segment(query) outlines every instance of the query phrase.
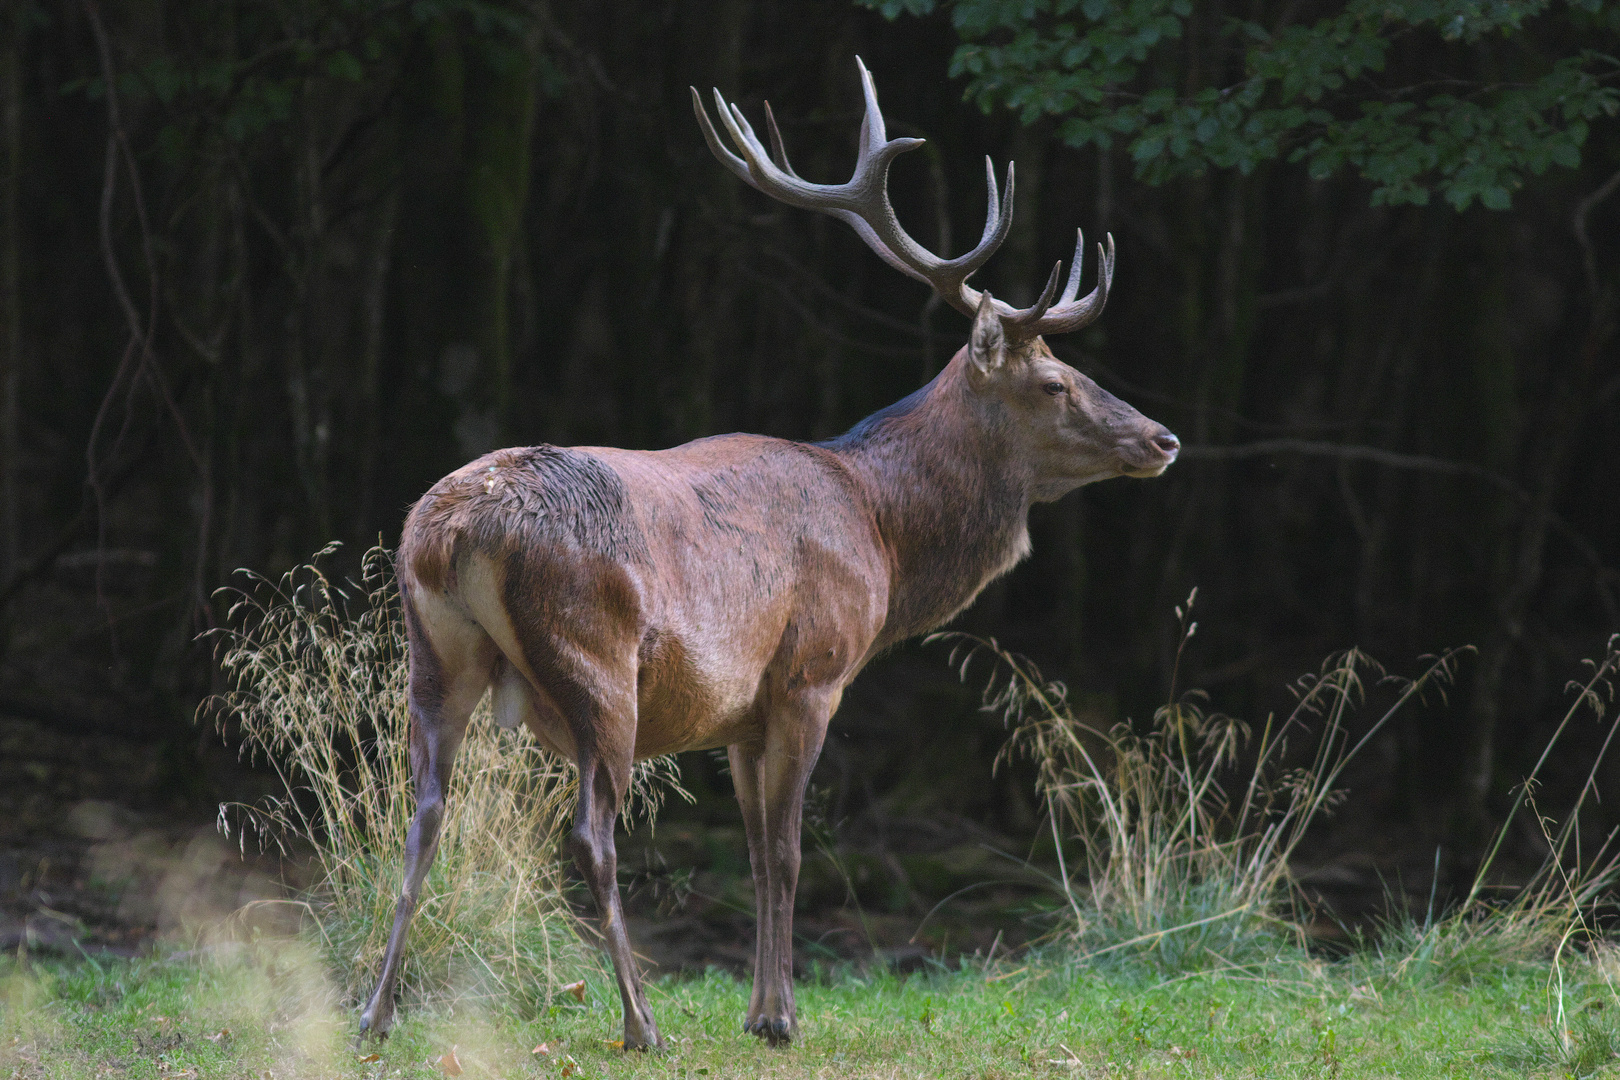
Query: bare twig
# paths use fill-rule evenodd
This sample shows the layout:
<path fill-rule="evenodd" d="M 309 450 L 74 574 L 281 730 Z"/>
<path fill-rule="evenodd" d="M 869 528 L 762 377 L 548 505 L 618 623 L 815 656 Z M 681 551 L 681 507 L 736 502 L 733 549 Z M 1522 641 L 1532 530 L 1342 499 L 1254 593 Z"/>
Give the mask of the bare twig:
<path fill-rule="evenodd" d="M 744 278 L 767 287 L 776 293 L 781 302 L 801 318 L 803 322 L 820 335 L 845 346 L 878 355 L 911 357 L 919 355 L 921 350 L 914 347 L 890 347 L 864 341 L 850 336 L 820 320 L 810 308 L 797 300 L 792 291 L 774 277 L 754 271 L 745 264 L 739 264 L 738 271 Z"/>
<path fill-rule="evenodd" d="M 1332 443 L 1293 438 L 1276 438 L 1235 446 L 1191 445 L 1182 449 L 1182 457 L 1188 460 L 1237 460 L 1281 454 L 1290 454 L 1372 462 L 1391 468 L 1471 477 L 1492 485 L 1526 506 L 1536 507 L 1539 501 L 1528 491 L 1508 477 L 1473 463 L 1449 460 L 1428 455 L 1403 453 L 1373 446 Z M 1569 522 L 1549 509 L 1541 509 L 1547 523 L 1576 549 L 1592 568 L 1606 606 L 1612 609 L 1616 606 L 1609 585 L 1620 580 L 1620 572 L 1608 565 L 1596 547 Z"/>
<path fill-rule="evenodd" d="M 1600 287 L 1597 272 L 1595 253 L 1587 232 L 1588 217 L 1593 209 L 1620 188 L 1620 171 L 1618 171 L 1579 203 L 1573 217 L 1572 228 L 1582 251 L 1584 268 L 1590 293 L 1594 298 L 1600 293 Z"/>
<path fill-rule="evenodd" d="M 164 375 L 154 360 L 153 342 L 160 310 L 161 285 L 139 169 L 123 124 L 110 42 L 96 0 L 81 0 L 95 38 L 105 91 L 108 131 L 99 219 L 102 255 L 113 290 L 126 321 L 130 338 L 96 414 L 86 446 L 87 483 L 94 499 L 98 547 L 105 545 L 107 488 L 103 462 L 115 456 L 133 422 L 136 392 L 144 378 L 162 401 L 191 460 L 207 481 L 208 469 Z M 117 258 L 112 232 L 112 213 L 120 162 L 128 177 L 148 280 L 147 309 L 144 316 L 138 310 Z M 103 428 L 121 391 L 124 399 L 125 417 L 104 459 L 99 452 Z M 98 605 L 106 607 L 102 567 L 97 563 L 96 586 Z"/>

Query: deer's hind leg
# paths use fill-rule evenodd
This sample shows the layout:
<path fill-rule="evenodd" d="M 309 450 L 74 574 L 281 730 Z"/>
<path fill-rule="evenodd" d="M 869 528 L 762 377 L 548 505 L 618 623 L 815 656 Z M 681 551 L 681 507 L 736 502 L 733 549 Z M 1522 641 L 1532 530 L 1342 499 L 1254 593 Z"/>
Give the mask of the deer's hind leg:
<path fill-rule="evenodd" d="M 582 743 L 579 748 L 579 798 L 568 844 L 580 872 L 586 880 L 598 905 L 601 930 L 612 960 L 623 1009 L 623 1045 L 626 1050 L 662 1048 L 664 1044 L 648 1002 L 626 928 L 617 878 L 614 827 L 630 781 L 631 756 Z"/>
<path fill-rule="evenodd" d="M 623 664 L 578 662 L 582 657 L 562 658 L 573 650 L 560 646 L 549 656 L 550 649 L 531 649 L 528 659 L 568 727 L 578 771 L 578 796 L 574 822 L 565 844 L 597 903 L 601 931 L 614 968 L 623 1008 L 623 1046 L 626 1050 L 661 1048 L 664 1044 L 645 994 L 624 921 L 618 884 L 614 828 L 630 786 L 637 724 L 636 669 L 633 654 Z"/>
<path fill-rule="evenodd" d="M 407 835 L 402 887 L 378 982 L 360 1018 L 360 1036 L 386 1037 L 393 1020 L 396 983 L 405 952 L 406 937 L 419 900 L 420 890 L 435 856 L 453 764 L 471 714 L 489 684 L 497 653 L 494 643 L 477 624 L 436 595 L 424 592 L 416 595 L 402 581 L 401 590 L 409 650 L 410 755 L 417 806 Z"/>

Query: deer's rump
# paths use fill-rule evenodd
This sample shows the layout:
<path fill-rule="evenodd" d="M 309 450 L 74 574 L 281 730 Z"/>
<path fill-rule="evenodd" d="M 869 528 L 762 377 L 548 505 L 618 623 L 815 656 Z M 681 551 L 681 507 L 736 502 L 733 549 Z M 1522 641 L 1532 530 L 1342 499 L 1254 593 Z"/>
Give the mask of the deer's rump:
<path fill-rule="evenodd" d="M 596 714 L 623 718 L 638 757 L 757 739 L 779 698 L 805 686 L 848 681 L 881 624 L 887 601 L 885 567 L 875 528 L 843 470 L 818 448 L 756 436 L 725 436 L 654 452 L 542 446 L 494 451 L 444 478 L 411 510 L 401 547 L 401 576 L 413 633 L 413 664 L 425 645 L 441 663 L 465 655 L 489 672 L 499 720 L 525 723 L 548 747 L 573 758 L 575 725 Z"/>

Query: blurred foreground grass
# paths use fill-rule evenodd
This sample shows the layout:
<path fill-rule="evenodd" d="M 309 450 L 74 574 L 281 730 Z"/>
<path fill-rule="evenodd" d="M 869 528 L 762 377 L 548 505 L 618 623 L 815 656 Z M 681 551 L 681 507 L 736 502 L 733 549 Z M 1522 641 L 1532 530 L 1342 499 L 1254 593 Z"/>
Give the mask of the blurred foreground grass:
<path fill-rule="evenodd" d="M 1516 963 L 1456 981 L 1377 961 L 1374 953 L 1328 963 L 1304 957 L 1258 970 L 1210 972 L 1166 980 L 1147 969 L 1106 971 L 1019 961 L 991 968 L 934 969 L 908 977 L 848 972 L 800 985 L 801 1042 L 776 1052 L 739 1031 L 747 987 L 726 974 L 653 982 L 652 999 L 671 1049 L 661 1054 L 626 1054 L 610 1043 L 619 1033 L 618 996 L 611 983 L 587 971 L 582 1003 L 560 992 L 551 1006 L 524 1016 L 499 999 L 408 1010 L 387 1042 L 353 1050 L 354 1017 L 311 953 L 264 944 L 223 957 L 31 966 L 0 960 L 0 1077 L 88 1080 L 95 1078 L 295 1078 L 472 1077 L 1009 1077 L 1024 1076 L 1353 1077 L 1620 1076 L 1620 1008 L 1612 987 L 1620 962 L 1608 950 L 1565 960 L 1560 982 L 1550 965 Z"/>

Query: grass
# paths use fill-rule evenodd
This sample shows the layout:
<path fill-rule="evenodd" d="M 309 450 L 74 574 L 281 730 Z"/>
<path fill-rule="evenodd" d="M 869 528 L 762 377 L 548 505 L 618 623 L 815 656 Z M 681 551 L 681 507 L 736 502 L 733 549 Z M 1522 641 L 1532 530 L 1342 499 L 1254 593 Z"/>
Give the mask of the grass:
<path fill-rule="evenodd" d="M 292 905 L 307 944 L 321 953 L 345 1001 L 358 1000 L 375 982 L 400 886 L 405 836 L 415 805 L 408 751 L 407 671 L 402 621 L 389 553 L 379 548 L 366 553 L 359 585 L 335 583 L 318 565 L 329 550 L 275 582 L 250 574 L 248 588 L 235 592 L 228 629 L 220 635 L 220 665 L 235 686 L 210 704 L 215 718 L 250 753 L 274 766 L 285 793 L 260 805 L 221 807 L 221 825 L 255 841 L 313 854 L 316 882 Z M 406 1008 L 439 1000 L 498 999 L 529 1011 L 551 1008 L 560 965 L 574 970 L 599 959 L 580 939 L 575 918 L 563 899 L 564 870 L 557 848 L 572 818 L 576 777 L 572 765 L 544 751 L 528 734 L 498 729 L 486 697 L 473 716 L 453 774 L 438 850 L 411 931 L 400 1000 Z M 651 817 L 666 789 L 680 791 L 667 758 L 639 765 L 629 811 Z M 233 937 L 249 933 L 266 912 L 256 911 L 221 929 Z"/>
<path fill-rule="evenodd" d="M 959 636 L 958 662 L 965 678 L 976 657 L 988 655 L 993 665 L 985 694 L 985 709 L 1002 714 L 1012 733 L 997 762 L 1022 754 L 1033 761 L 1060 872 L 1054 882 L 1065 902 L 1067 916 L 1051 935 L 1083 960 L 1147 963 L 1170 975 L 1215 966 L 1261 963 L 1304 945 L 1295 916 L 1302 903 L 1289 873 L 1290 860 L 1308 830 L 1345 795 L 1335 786 L 1349 762 L 1408 704 L 1449 684 L 1460 649 L 1433 659 L 1418 679 L 1398 680 L 1356 649 L 1336 655 L 1293 686 L 1297 704 L 1285 718 L 1268 718 L 1256 738 L 1246 723 L 1207 710 L 1202 694 L 1176 692 L 1182 654 L 1195 633 L 1194 592 L 1175 611 L 1182 628 L 1169 699 L 1146 724 L 1121 723 L 1107 727 L 1071 708 L 1064 684 L 1046 680 L 1032 664 L 986 640 Z M 1392 705 L 1353 741 L 1349 727 L 1369 679 L 1396 684 Z"/>
<path fill-rule="evenodd" d="M 206 959 L 36 966 L 25 976 L 11 960 L 0 965 L 0 1076 L 81 1080 L 96 1078 L 443 1077 L 450 1051 L 467 1077 L 1132 1077 L 1475 1077 L 1620 1075 L 1620 1005 L 1609 986 L 1612 955 L 1580 956 L 1566 971 L 1565 994 L 1575 1013 L 1562 1040 L 1549 1028 L 1549 970 L 1521 964 L 1461 981 L 1417 978 L 1375 961 L 1273 963 L 1263 973 L 1202 972 L 1166 981 L 1144 968 L 1078 971 L 1022 961 L 900 976 L 847 973 L 799 987 L 802 1038 L 791 1050 L 774 1051 L 739 1031 L 747 987 L 725 974 L 653 982 L 650 995 L 672 1049 L 660 1054 L 625 1054 L 609 1044 L 618 1035 L 618 996 L 609 982 L 588 971 L 583 1003 L 558 993 L 556 1006 L 531 1016 L 443 1002 L 408 1011 L 386 1044 L 352 1051 L 353 1017 L 321 983 L 319 961 L 260 950 Z"/>
<path fill-rule="evenodd" d="M 0 1079 L 397 1077 L 480 1076 L 634 1077 L 1393 1076 L 1620 1076 L 1620 955 L 1600 940 L 1595 919 L 1616 879 L 1610 844 L 1582 845 L 1579 804 L 1558 827 L 1535 806 L 1534 785 L 1551 744 L 1512 807 L 1541 821 L 1548 857 L 1526 887 L 1503 897 L 1489 886 L 1490 858 L 1456 909 L 1393 921 L 1332 963 L 1311 956 L 1293 919 L 1299 904 L 1287 863 L 1309 825 L 1343 796 L 1335 786 L 1345 766 L 1402 705 L 1444 684 L 1453 656 L 1439 657 L 1419 679 L 1396 683 L 1392 706 L 1353 742 L 1349 720 L 1377 666 L 1351 651 L 1296 684 L 1298 708 L 1258 732 L 1178 695 L 1147 724 L 1103 729 L 1072 713 L 1062 687 L 1001 650 L 987 700 L 1014 727 L 1009 751 L 1033 757 L 1059 864 L 1053 929 L 1044 942 L 1016 957 L 937 963 L 917 975 L 818 969 L 798 990 L 802 1038 L 790 1051 L 776 1052 L 738 1031 L 748 988 L 725 973 L 653 981 L 649 991 L 670 1051 L 631 1056 L 618 1051 L 619 997 L 597 952 L 582 943 L 564 898 L 556 845 L 572 799 L 570 769 L 477 713 L 462 751 L 440 853 L 414 929 L 401 1018 L 387 1042 L 354 1049 L 355 1006 L 370 985 L 392 911 L 410 797 L 400 626 L 385 552 L 370 553 L 362 586 L 349 593 L 311 566 L 243 594 L 221 658 L 237 686 L 218 703 L 225 722 L 281 772 L 285 797 L 224 816 L 265 839 L 311 850 L 318 872 L 308 893 L 282 907 L 302 914 L 287 934 L 247 911 L 195 932 L 195 947 L 163 960 L 0 961 Z M 1620 654 L 1612 640 L 1553 740 L 1584 710 L 1607 717 Z M 641 774 L 642 806 L 650 817 L 667 771 Z M 1184 647 L 1193 634 L 1190 597 L 1181 617 Z M 1595 791 L 1596 761 L 1580 800 Z"/>
<path fill-rule="evenodd" d="M 1417 679 L 1394 677 L 1356 649 L 1339 654 L 1293 685 L 1297 704 L 1282 720 L 1268 717 L 1257 738 L 1242 721 L 1205 711 L 1201 695 L 1175 693 L 1182 653 L 1193 636 L 1196 589 L 1176 611 L 1182 631 L 1168 703 L 1145 725 L 1122 723 L 1106 729 L 1071 709 L 1063 684 L 1045 680 L 1031 664 L 987 641 L 965 637 L 957 658 L 965 675 L 975 657 L 988 652 L 994 665 L 985 694 L 985 709 L 1002 714 L 1013 732 L 997 762 L 1022 753 L 1033 760 L 1059 869 L 1054 884 L 1066 902 L 1064 916 L 1049 936 L 1074 963 L 1146 965 L 1164 975 L 1283 962 L 1306 946 L 1298 916 L 1308 908 L 1290 873 L 1291 859 L 1310 828 L 1348 794 L 1336 786 L 1348 765 L 1402 709 L 1430 693 L 1443 698 L 1463 649 L 1432 658 Z M 1447 911 L 1426 913 L 1421 924 L 1397 914 L 1372 946 L 1407 967 L 1453 974 L 1528 960 L 1549 960 L 1556 980 L 1570 951 L 1599 940 L 1598 913 L 1611 913 L 1620 867 L 1615 830 L 1594 847 L 1581 841 L 1581 810 L 1596 790 L 1602 761 L 1620 728 L 1620 713 L 1610 717 L 1620 666 L 1619 634 L 1573 690 L 1570 707 L 1518 792 L 1464 899 Z M 1576 800 L 1559 825 L 1535 805 L 1536 783 L 1563 735 L 1582 713 L 1609 727 Z M 1511 890 L 1491 887 L 1494 862 L 1519 813 L 1532 813 L 1546 847 L 1540 867 Z M 1389 689 L 1389 706 L 1353 738 L 1350 723 L 1373 680 Z M 1561 1010 L 1553 1027 L 1568 1032 Z"/>

